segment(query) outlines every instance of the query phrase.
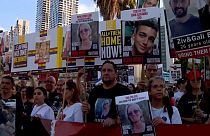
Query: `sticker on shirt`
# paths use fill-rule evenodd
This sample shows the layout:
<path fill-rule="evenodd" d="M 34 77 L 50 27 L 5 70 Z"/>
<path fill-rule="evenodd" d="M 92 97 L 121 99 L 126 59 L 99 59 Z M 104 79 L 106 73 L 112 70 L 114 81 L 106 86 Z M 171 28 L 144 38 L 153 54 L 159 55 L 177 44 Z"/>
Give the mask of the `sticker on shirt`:
<path fill-rule="evenodd" d="M 109 111 L 110 113 L 112 99 L 100 98 L 98 98 L 95 104 L 95 121 L 98 122 L 103 122 L 103 120 L 107 118 L 109 115 Z"/>

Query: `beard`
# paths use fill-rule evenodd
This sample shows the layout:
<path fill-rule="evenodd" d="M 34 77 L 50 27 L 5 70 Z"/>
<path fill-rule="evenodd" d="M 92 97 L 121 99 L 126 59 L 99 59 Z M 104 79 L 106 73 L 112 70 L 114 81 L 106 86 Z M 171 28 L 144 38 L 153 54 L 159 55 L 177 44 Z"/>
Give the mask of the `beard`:
<path fill-rule="evenodd" d="M 181 7 L 176 7 L 173 11 L 175 16 L 178 18 L 179 18 L 183 17 L 187 15 L 187 7 L 186 9 Z M 179 11 L 182 10 L 182 12 Z"/>

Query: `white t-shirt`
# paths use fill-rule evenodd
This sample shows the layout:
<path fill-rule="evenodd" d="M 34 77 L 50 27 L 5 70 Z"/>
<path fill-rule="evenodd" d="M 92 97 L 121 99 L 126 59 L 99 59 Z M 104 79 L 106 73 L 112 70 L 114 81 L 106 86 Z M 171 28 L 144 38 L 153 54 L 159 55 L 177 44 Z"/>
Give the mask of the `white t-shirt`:
<path fill-rule="evenodd" d="M 66 106 L 63 111 L 63 113 L 65 116 L 63 120 L 65 121 L 72 122 L 79 122 L 83 123 L 83 119 L 82 104 L 80 103 L 74 103 L 74 104 L 68 107 Z"/>
<path fill-rule="evenodd" d="M 175 106 L 172 106 L 173 110 L 173 113 L 172 118 L 170 123 L 170 119 L 167 111 L 166 110 L 165 112 L 163 107 L 159 109 L 157 109 L 153 107 L 152 106 L 152 111 L 153 119 L 157 117 L 161 117 L 167 124 L 182 124 L 182 123 L 179 111 L 178 110 Z"/>
<path fill-rule="evenodd" d="M 178 104 L 178 102 L 180 99 L 184 94 L 184 92 L 182 91 L 178 91 L 174 94 L 174 98 L 177 104 Z"/>
<path fill-rule="evenodd" d="M 31 113 L 31 117 L 39 117 L 43 119 L 45 119 L 54 120 L 55 118 L 54 113 L 51 107 L 49 106 L 45 103 L 39 106 L 37 105 L 35 105 Z"/>

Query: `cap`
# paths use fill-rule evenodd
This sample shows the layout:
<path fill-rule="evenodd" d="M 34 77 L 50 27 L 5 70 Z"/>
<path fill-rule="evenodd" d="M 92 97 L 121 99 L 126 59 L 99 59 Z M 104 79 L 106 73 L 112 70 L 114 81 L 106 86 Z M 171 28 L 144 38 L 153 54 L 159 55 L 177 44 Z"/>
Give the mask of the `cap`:
<path fill-rule="evenodd" d="M 196 73 L 194 76 L 194 70 L 191 70 L 187 75 L 188 80 L 195 80 L 195 76 L 196 74 L 196 79 L 200 79 L 201 77 L 201 72 L 197 70 L 195 71 Z"/>

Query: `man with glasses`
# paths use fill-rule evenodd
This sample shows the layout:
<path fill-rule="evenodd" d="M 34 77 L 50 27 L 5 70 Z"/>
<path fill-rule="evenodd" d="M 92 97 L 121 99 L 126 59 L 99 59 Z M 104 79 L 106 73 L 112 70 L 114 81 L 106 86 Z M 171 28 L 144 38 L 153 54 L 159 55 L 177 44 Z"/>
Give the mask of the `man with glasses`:
<path fill-rule="evenodd" d="M 170 28 L 171 32 L 171 38 L 176 37 L 193 33 L 200 32 L 202 30 L 201 25 L 199 18 L 193 15 L 188 13 L 188 8 L 190 5 L 190 0 L 170 0 L 169 3 L 170 6 L 175 16 L 175 18 L 169 21 Z"/>
<path fill-rule="evenodd" d="M 48 98 L 50 106 L 53 110 L 55 114 L 56 117 L 57 114 L 59 109 L 60 109 L 62 101 L 61 96 L 61 94 L 57 92 L 56 87 L 56 80 L 53 76 L 49 76 L 46 81 L 46 89 L 48 93 Z"/>
<path fill-rule="evenodd" d="M 158 66 L 157 64 L 147 64 L 146 67 L 145 73 L 146 77 L 148 80 L 153 77 L 157 76 Z"/>

